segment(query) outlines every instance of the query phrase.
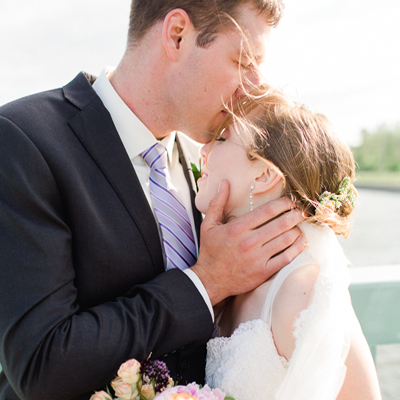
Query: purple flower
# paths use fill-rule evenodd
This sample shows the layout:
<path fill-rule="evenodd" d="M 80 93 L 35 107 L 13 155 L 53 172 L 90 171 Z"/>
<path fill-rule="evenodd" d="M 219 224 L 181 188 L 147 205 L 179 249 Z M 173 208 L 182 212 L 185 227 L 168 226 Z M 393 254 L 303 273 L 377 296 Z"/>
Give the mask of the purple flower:
<path fill-rule="evenodd" d="M 149 384 L 154 382 L 155 390 L 156 393 L 160 392 L 168 386 L 170 382 L 170 378 L 169 371 L 166 365 L 163 361 L 155 360 L 148 360 L 150 359 L 144 361 L 141 365 L 141 370 L 142 378 L 145 384 Z"/>

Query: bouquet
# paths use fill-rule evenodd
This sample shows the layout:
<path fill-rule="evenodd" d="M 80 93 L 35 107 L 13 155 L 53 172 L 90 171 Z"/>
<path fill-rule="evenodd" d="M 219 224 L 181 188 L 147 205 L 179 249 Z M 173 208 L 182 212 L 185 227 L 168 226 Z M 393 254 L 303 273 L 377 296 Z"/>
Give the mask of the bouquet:
<path fill-rule="evenodd" d="M 122 364 L 117 372 L 118 376 L 111 381 L 111 386 L 117 399 L 132 400 L 235 400 L 227 396 L 219 389 L 211 389 L 206 385 L 203 387 L 195 383 L 187 385 L 176 385 L 170 376 L 165 363 L 157 360 L 153 361 L 148 359 L 141 364 L 135 359 L 131 359 Z M 112 394 L 108 390 L 96 392 L 91 396 L 90 400 L 114 400 Z"/>

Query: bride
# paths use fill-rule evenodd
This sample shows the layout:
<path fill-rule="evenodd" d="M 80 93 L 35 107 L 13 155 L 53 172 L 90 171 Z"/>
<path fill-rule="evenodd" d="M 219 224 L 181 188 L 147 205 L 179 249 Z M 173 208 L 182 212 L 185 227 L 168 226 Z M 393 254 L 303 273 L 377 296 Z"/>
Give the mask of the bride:
<path fill-rule="evenodd" d="M 224 212 L 226 222 L 243 214 L 262 204 L 282 196 L 288 196 L 309 217 L 299 225 L 307 241 L 307 248 L 296 259 L 255 290 L 231 299 L 218 317 L 218 335 L 207 344 L 206 382 L 211 387 L 217 387 L 237 400 L 272 399 L 288 400 L 381 399 L 380 392 L 372 357 L 352 307 L 348 291 L 349 277 L 346 258 L 334 234 L 348 236 L 350 228 L 350 219 L 357 193 L 351 182 L 354 177 L 354 161 L 350 149 L 338 138 L 325 116 L 312 113 L 304 107 L 293 104 L 277 91 L 263 87 L 258 95 L 244 98 L 238 110 L 230 115 L 214 141 L 204 146 L 201 151 L 202 162 L 196 204 L 201 212 L 206 213 L 210 201 L 217 191 L 221 180 L 226 179 L 230 184 L 230 193 Z"/>

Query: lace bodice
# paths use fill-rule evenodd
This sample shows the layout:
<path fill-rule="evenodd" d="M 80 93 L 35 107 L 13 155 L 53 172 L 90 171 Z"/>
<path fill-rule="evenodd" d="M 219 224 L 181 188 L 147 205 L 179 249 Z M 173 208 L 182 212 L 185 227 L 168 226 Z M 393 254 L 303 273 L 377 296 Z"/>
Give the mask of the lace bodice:
<path fill-rule="evenodd" d="M 211 387 L 219 387 L 226 395 L 234 397 L 236 400 L 260 398 L 259 394 L 264 392 L 266 400 L 272 398 L 285 374 L 288 362 L 277 353 L 269 325 L 261 319 L 257 319 L 240 324 L 231 337 L 220 337 L 210 340 L 207 345 L 207 357 L 206 378 L 207 384 Z"/>
<path fill-rule="evenodd" d="M 210 387 L 219 388 L 227 395 L 239 400 L 252 400 L 257 399 L 268 400 L 283 399 L 288 400 L 318 398 L 310 396 L 318 392 L 324 399 L 336 398 L 339 383 L 344 376 L 344 359 L 347 354 L 346 342 L 342 330 L 334 331 L 332 323 L 336 317 L 337 302 L 338 297 L 346 299 L 343 289 L 347 291 L 348 281 L 347 262 L 333 232 L 328 228 L 316 227 L 303 223 L 302 229 L 306 236 L 308 247 L 290 264 L 281 270 L 274 279 L 268 292 L 260 318 L 240 324 L 230 337 L 217 337 L 210 340 L 207 345 L 206 382 Z M 309 307 L 302 311 L 295 322 L 293 335 L 296 339 L 296 347 L 289 362 L 278 354 L 270 328 L 272 307 L 275 296 L 286 277 L 297 268 L 311 263 L 320 265 L 320 271 Z M 326 382 L 326 390 L 319 392 L 313 389 L 314 382 L 306 382 L 313 379 L 313 375 L 320 366 L 321 361 L 317 356 L 314 360 L 307 355 L 314 350 L 325 357 L 328 364 L 326 374 L 332 381 Z M 313 336 L 322 334 L 325 329 L 330 334 L 335 331 L 335 342 L 337 346 L 326 352 L 322 351 L 328 347 L 326 343 Z M 321 326 L 320 315 L 327 317 Z M 296 384 L 303 389 L 289 388 Z M 325 334 L 326 339 L 331 343 L 330 338 Z M 302 368 L 306 375 L 302 377 Z"/>

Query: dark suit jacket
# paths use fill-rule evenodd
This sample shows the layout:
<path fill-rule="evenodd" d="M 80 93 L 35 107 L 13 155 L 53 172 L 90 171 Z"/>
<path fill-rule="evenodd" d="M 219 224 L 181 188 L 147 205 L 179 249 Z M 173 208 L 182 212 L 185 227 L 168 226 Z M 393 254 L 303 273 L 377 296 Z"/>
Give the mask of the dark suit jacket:
<path fill-rule="evenodd" d="M 115 377 L 119 364 L 133 357 L 143 361 L 151 352 L 153 358 L 164 358 L 173 374 L 182 376 L 181 381 L 203 380 L 204 376 L 205 343 L 211 335 L 213 326 L 208 308 L 192 282 L 183 272 L 176 270 L 165 272 L 157 225 L 134 170 L 109 114 L 83 74 L 79 74 L 72 82 L 63 88 L 24 98 L 0 107 L 0 362 L 3 368 L 0 378 L 0 399 L 85 399 Z"/>

